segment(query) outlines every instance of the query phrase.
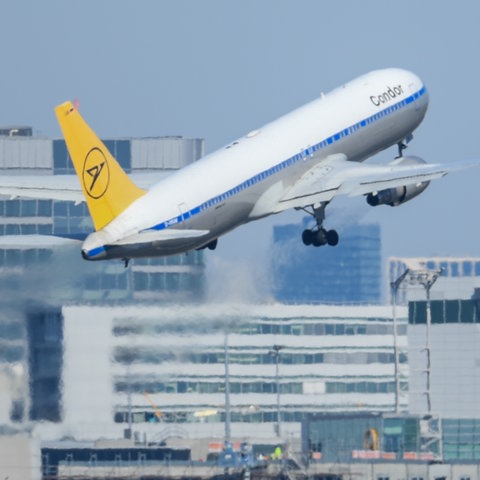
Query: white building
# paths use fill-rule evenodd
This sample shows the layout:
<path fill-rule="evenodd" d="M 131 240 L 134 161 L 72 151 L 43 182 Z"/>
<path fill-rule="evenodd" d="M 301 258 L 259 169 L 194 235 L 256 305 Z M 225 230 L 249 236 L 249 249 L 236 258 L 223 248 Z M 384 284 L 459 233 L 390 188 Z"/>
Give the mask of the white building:
<path fill-rule="evenodd" d="M 431 305 L 432 322 L 429 329 L 428 340 L 430 352 L 430 367 L 426 355 L 427 338 L 426 309 L 425 302 L 410 302 L 410 310 L 408 332 L 408 351 L 410 366 L 410 413 L 428 414 L 428 394 L 431 400 L 431 413 L 446 418 L 480 419 L 480 357 L 478 347 L 480 343 L 480 312 L 477 300 L 432 300 Z M 427 389 L 427 380 L 428 370 L 430 375 L 430 390 Z"/>
<path fill-rule="evenodd" d="M 230 389 L 231 435 L 237 437 L 248 436 L 273 437 L 277 419 L 276 364 L 271 352 L 274 345 L 280 346 L 279 361 L 281 436 L 299 436 L 301 421 L 305 414 L 326 412 L 393 411 L 395 399 L 392 311 L 390 307 L 284 306 L 221 305 L 180 307 L 137 306 L 63 306 L 63 358 L 61 405 L 63 418 L 59 424 L 39 424 L 43 438 L 67 436 L 82 440 L 100 437 L 120 437 L 129 426 L 130 412 L 133 432 L 159 439 L 172 434 L 187 437 L 223 437 L 225 430 L 225 354 L 227 350 Z M 399 349 L 406 352 L 406 308 L 399 310 Z M 408 379 L 407 356 L 400 353 L 402 384 L 404 390 Z M 407 394 L 401 394 L 400 403 L 403 410 L 407 407 Z"/>
<path fill-rule="evenodd" d="M 480 286 L 480 257 L 418 257 L 416 258 L 390 258 L 388 263 L 389 279 L 394 282 L 406 269 L 442 272 L 430 289 L 431 307 L 431 323 L 427 330 L 427 314 L 426 291 L 423 286 L 411 283 L 407 277 L 399 290 L 398 303 L 409 301 L 408 354 L 410 368 L 409 395 L 409 412 L 415 414 L 432 414 L 442 418 L 459 419 L 480 419 L 480 368 L 480 358 L 477 352 L 480 339 L 480 306 L 478 294 Z"/>

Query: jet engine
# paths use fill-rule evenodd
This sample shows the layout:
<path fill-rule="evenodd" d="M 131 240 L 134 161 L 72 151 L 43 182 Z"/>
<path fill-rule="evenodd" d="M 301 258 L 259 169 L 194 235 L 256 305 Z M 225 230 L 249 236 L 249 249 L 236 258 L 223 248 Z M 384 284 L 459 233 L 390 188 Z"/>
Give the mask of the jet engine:
<path fill-rule="evenodd" d="M 426 189 L 430 182 L 428 181 L 414 184 L 391 188 L 368 194 L 366 199 L 368 204 L 372 206 L 384 205 L 397 206 L 406 202 L 417 196 Z M 426 163 L 423 159 L 413 156 L 405 157 L 395 160 L 394 165 L 409 165 L 422 164 Z"/>

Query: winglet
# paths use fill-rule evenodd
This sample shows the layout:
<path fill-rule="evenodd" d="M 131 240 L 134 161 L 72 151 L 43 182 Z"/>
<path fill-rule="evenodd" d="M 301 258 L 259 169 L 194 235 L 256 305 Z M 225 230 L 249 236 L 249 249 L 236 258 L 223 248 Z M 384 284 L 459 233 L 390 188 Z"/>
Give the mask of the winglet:
<path fill-rule="evenodd" d="M 96 230 L 100 230 L 126 209 L 129 205 L 146 192 L 134 184 L 102 142 L 84 120 L 72 103 L 68 101 L 56 107 L 55 112 L 63 134 L 73 164 L 78 177 Z"/>

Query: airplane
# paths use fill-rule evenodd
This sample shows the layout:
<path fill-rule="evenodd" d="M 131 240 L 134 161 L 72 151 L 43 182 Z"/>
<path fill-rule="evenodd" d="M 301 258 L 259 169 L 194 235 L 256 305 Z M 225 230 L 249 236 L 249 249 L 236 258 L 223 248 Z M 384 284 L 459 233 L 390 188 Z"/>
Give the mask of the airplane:
<path fill-rule="evenodd" d="M 131 258 L 174 255 L 197 249 L 216 249 L 218 238 L 243 224 L 291 209 L 306 211 L 315 219 L 315 228 L 303 230 L 301 237 L 304 244 L 316 247 L 326 245 L 335 246 L 340 239 L 336 230 L 324 228 L 326 207 L 338 195 L 365 196 L 368 204 L 397 206 L 411 200 L 424 191 L 432 180 L 444 177 L 448 172 L 479 165 L 477 161 L 428 164 L 421 158 L 402 154 L 426 114 L 429 101 L 427 89 L 418 76 L 404 69 L 388 68 L 367 73 L 260 128 L 254 130 L 214 152 L 166 177 L 148 189 L 141 188 L 127 175 L 70 101 L 56 107 L 55 112 L 80 184 L 54 176 L 47 181 L 25 181 L 4 176 L 0 181 L 0 194 L 4 195 L 65 200 L 86 201 L 95 230 L 84 239 L 81 254 L 85 260 L 124 259 L 126 266 Z M 395 145 L 399 154 L 387 165 L 361 163 L 377 153 Z"/>

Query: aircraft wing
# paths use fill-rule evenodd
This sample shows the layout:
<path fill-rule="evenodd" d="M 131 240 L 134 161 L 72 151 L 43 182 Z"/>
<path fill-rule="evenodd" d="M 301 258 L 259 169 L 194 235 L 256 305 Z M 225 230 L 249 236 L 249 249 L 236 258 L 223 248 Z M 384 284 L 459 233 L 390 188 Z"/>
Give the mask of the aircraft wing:
<path fill-rule="evenodd" d="M 32 234 L 30 235 L 6 235 L 0 236 L 0 248 L 4 249 L 11 248 L 23 250 L 27 249 L 49 248 L 53 247 L 73 245 L 77 246 L 81 240 L 57 236 L 49 235 Z"/>
<path fill-rule="evenodd" d="M 449 172 L 480 165 L 480 161 L 476 160 L 443 164 L 424 164 L 402 165 L 395 162 L 385 165 L 359 163 L 348 161 L 346 155 L 338 154 L 329 157 L 305 173 L 287 192 L 277 205 L 275 212 L 279 212 L 291 208 L 301 208 L 323 202 L 328 202 L 338 195 L 358 196 L 380 191 L 385 189 L 427 182 L 444 176 Z"/>
<path fill-rule="evenodd" d="M 18 198 L 16 197 L 53 200 L 70 201 L 77 203 L 85 201 L 80 184 L 76 175 L 2 175 L 0 178 L 0 195 L 7 196 L 11 198 Z M 141 188 L 149 188 L 156 183 L 167 176 L 169 172 L 153 171 L 152 172 L 136 173 L 130 175 L 133 181 Z"/>

